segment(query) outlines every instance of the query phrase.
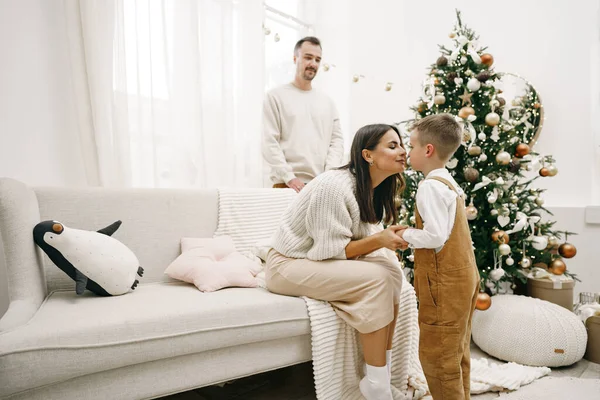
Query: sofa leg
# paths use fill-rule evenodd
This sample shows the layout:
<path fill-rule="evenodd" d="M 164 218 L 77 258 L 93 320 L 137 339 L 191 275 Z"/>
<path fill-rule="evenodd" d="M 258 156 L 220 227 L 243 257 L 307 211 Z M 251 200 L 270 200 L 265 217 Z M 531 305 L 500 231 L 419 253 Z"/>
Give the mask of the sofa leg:
<path fill-rule="evenodd" d="M 144 270 L 142 267 L 139 267 L 137 271 L 137 274 L 141 277 L 143 276 Z"/>
<path fill-rule="evenodd" d="M 134 291 L 137 286 L 139 282 L 137 279 L 136 279 L 131 287 L 132 291 L 133 289 Z"/>

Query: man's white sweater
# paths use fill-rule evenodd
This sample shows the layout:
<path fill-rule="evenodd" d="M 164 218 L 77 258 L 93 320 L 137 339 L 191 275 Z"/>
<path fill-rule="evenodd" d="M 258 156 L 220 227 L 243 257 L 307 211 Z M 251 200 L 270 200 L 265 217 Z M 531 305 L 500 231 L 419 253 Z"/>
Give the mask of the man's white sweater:
<path fill-rule="evenodd" d="M 304 91 L 291 84 L 287 84 L 269 91 L 265 97 L 263 116 L 263 139 L 262 148 L 264 158 L 270 168 L 271 180 L 275 183 L 287 183 L 294 178 L 298 178 L 305 183 L 309 182 L 324 171 L 341 166 L 343 155 L 343 137 L 340 126 L 339 116 L 332 100 L 325 94 L 315 89 Z"/>
<path fill-rule="evenodd" d="M 319 175 L 302 190 L 283 215 L 282 220 L 272 239 L 272 247 L 285 256 L 292 258 L 303 258 L 316 261 L 330 259 L 346 259 L 345 248 L 351 240 L 358 240 L 366 237 L 381 229 L 381 225 L 377 225 L 361 222 L 360 217 L 360 210 L 355 196 L 356 186 L 355 176 L 348 170 L 332 170 Z M 370 255 L 385 255 L 385 253 L 378 254 L 372 253 Z"/>

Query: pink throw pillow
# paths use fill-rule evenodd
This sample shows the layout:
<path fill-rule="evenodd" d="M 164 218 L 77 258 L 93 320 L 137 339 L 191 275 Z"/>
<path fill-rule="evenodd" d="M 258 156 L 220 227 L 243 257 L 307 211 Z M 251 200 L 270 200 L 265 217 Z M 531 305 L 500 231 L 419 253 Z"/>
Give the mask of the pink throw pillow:
<path fill-rule="evenodd" d="M 255 262 L 235 251 L 231 238 L 226 236 L 212 239 L 196 239 L 186 238 L 182 239 L 182 254 L 175 259 L 165 270 L 165 274 L 175 279 L 194 284 L 202 292 L 212 292 L 227 287 L 257 287 L 257 282 L 254 276 L 258 270 Z"/>

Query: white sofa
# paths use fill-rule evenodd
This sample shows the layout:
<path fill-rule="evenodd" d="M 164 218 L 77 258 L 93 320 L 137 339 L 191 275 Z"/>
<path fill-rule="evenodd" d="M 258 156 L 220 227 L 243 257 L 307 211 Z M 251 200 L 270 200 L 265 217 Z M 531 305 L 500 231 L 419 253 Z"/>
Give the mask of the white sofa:
<path fill-rule="evenodd" d="M 92 188 L 32 188 L 12 179 L 0 178 L 0 233 L 4 248 L 8 279 L 10 303 L 8 311 L 0 321 L 0 398 L 21 399 L 149 399 L 311 360 L 310 325 L 303 299 L 272 294 L 263 289 L 232 288 L 210 293 L 201 293 L 194 286 L 173 281 L 163 274 L 167 265 L 179 255 L 181 237 L 212 237 L 217 226 L 218 202 L 216 190 L 176 190 L 142 189 L 116 190 Z M 136 255 L 145 271 L 136 290 L 123 296 L 99 297 L 87 291 L 82 297 L 75 294 L 75 283 L 53 264 L 33 242 L 32 229 L 39 221 L 56 219 L 73 228 L 97 230 L 119 219 L 124 221 L 114 237 L 126 244 Z"/>

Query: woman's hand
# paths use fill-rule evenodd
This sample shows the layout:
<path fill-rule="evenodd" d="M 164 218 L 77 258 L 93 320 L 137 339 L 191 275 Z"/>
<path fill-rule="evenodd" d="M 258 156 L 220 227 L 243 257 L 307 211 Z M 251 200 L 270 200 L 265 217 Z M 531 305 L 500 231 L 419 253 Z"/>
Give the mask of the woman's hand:
<path fill-rule="evenodd" d="M 408 227 L 400 225 L 392 225 L 387 228 L 379 233 L 379 239 L 382 246 L 387 248 L 393 251 L 399 250 L 404 250 L 408 247 L 408 243 L 403 239 L 401 235 L 406 228 Z"/>

